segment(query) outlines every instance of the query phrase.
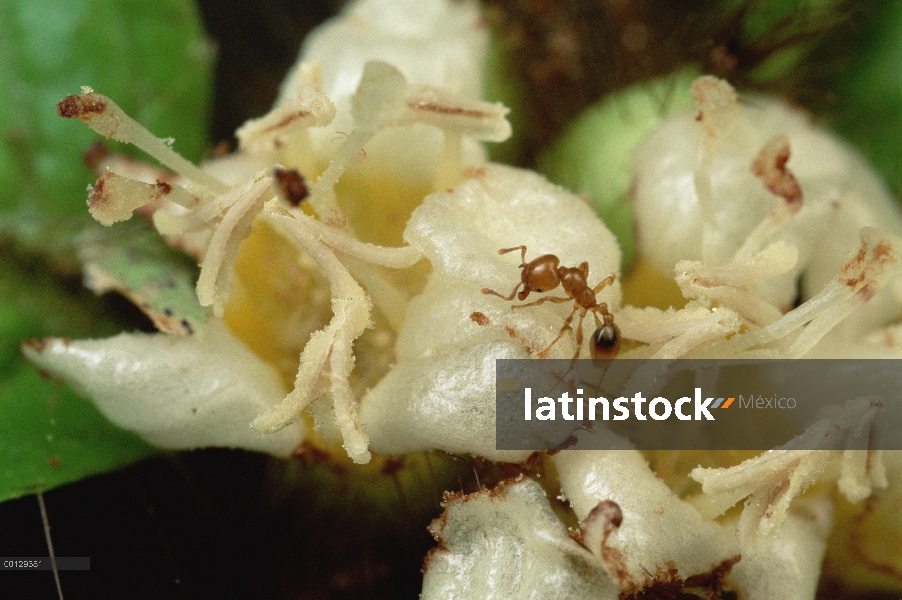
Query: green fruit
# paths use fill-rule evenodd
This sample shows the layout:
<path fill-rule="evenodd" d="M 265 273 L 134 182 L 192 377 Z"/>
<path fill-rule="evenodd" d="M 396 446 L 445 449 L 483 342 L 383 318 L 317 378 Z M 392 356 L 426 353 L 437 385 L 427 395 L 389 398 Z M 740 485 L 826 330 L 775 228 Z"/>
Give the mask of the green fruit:
<path fill-rule="evenodd" d="M 579 194 L 587 194 L 594 209 L 617 238 L 622 252 L 622 268 L 625 272 L 633 263 L 637 254 L 633 211 L 625 197 L 630 187 L 632 176 L 630 164 L 633 150 L 646 135 L 665 118 L 692 104 L 691 83 L 700 74 L 693 70 L 684 70 L 658 80 L 635 85 L 606 98 L 585 110 L 539 160 L 539 170 L 554 182 L 562 185 Z"/>

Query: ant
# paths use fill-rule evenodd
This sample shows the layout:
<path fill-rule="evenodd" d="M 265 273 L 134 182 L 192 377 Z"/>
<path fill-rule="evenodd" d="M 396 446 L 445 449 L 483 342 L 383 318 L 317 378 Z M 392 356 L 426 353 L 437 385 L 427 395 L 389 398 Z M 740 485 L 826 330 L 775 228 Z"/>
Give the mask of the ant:
<path fill-rule="evenodd" d="M 560 266 L 560 259 L 554 254 L 544 254 L 527 263 L 525 259 L 526 249 L 526 245 L 498 250 L 501 255 L 517 250 L 521 250 L 521 280 L 507 297 L 486 287 L 482 289 L 482 294 L 491 294 L 510 302 L 516 296 L 521 301 L 525 300 L 531 292 L 543 293 L 562 285 L 567 297 L 544 297 L 526 304 L 513 305 L 511 309 L 516 309 L 539 305 L 545 302 L 562 303 L 572 301 L 574 306 L 558 335 L 538 356 L 543 358 L 568 329 L 576 313 L 580 312 L 576 333 L 576 352 L 574 359 L 578 358 L 581 349 L 583 337 L 582 323 L 587 313 L 592 312 L 597 328 L 591 337 L 590 351 L 593 359 L 610 359 L 615 357 L 619 351 L 621 342 L 620 333 L 606 303 L 597 303 L 596 294 L 615 281 L 615 274 L 610 275 L 593 288 L 589 287 L 587 280 L 589 272 L 588 262 L 583 262 L 576 268 Z"/>

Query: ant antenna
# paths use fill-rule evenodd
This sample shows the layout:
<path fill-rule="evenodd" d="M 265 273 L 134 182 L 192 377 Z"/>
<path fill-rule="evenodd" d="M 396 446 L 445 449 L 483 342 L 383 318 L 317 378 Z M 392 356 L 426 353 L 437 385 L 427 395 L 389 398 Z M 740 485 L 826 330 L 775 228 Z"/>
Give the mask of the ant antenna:
<path fill-rule="evenodd" d="M 51 538 L 49 522 L 42 492 L 39 491 L 36 495 L 39 506 L 45 535 L 57 590 L 59 599 L 63 600 L 63 594 L 53 546 Z"/>

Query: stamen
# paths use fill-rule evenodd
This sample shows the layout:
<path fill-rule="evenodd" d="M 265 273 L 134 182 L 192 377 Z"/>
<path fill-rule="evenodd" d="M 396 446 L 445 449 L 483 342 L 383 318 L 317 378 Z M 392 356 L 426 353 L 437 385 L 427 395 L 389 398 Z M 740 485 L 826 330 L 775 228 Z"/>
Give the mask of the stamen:
<path fill-rule="evenodd" d="M 735 90 L 725 81 L 712 76 L 704 76 L 695 80 L 691 87 L 692 95 L 699 112 L 696 118 L 701 124 L 701 136 L 699 142 L 699 150 L 700 160 L 710 160 L 722 144 L 734 131 L 738 122 L 740 108 Z"/>
<path fill-rule="evenodd" d="M 762 180 L 768 189 L 774 194 L 782 198 L 793 214 L 797 213 L 801 209 L 803 194 L 798 182 L 786 165 L 790 157 L 790 143 L 787 135 L 778 135 L 767 141 L 754 161 L 752 168 L 753 173 Z"/>
<path fill-rule="evenodd" d="M 505 119 L 510 110 L 501 103 L 492 103 L 464 98 L 445 89 L 422 85 L 413 85 L 405 99 L 407 111 L 395 121 L 393 125 L 406 125 L 418 122 L 428 124 L 459 135 L 483 141 L 502 142 L 509 138 L 512 131 L 510 123 Z"/>
<path fill-rule="evenodd" d="M 441 153 L 433 180 L 433 189 L 439 190 L 452 188 L 460 182 L 460 177 L 464 162 L 464 147 L 463 140 L 460 134 L 445 130 Z"/>
<path fill-rule="evenodd" d="M 221 194 L 228 190 L 228 186 L 213 176 L 203 171 L 170 148 L 166 142 L 156 137 L 129 116 L 108 97 L 92 92 L 87 92 L 79 95 L 69 96 L 60 101 L 57 107 L 58 115 L 67 118 L 77 118 L 86 123 L 99 134 L 105 137 L 134 145 L 177 173 L 206 187 L 215 193 Z"/>
<path fill-rule="evenodd" d="M 786 164 L 790 156 L 789 139 L 784 135 L 779 135 L 769 140 L 760 151 L 752 166 L 752 170 L 765 184 L 772 193 L 781 197 L 783 201 L 761 221 L 746 239 L 742 246 L 735 254 L 733 260 L 740 261 L 748 259 L 773 235 L 798 214 L 802 207 L 803 195 L 800 186 Z"/>
<path fill-rule="evenodd" d="M 271 171 L 268 169 L 263 171 L 252 180 L 240 188 L 236 188 L 219 199 L 219 204 L 230 206 L 212 233 L 201 267 L 201 272 L 197 284 L 197 293 L 201 306 L 213 306 L 215 316 L 222 316 L 224 309 L 241 241 L 249 234 L 252 223 L 262 209 L 264 203 L 275 195 Z"/>
<path fill-rule="evenodd" d="M 655 348 L 659 348 L 671 341 L 696 331 L 701 331 L 712 325 L 721 330 L 721 337 L 739 329 L 740 321 L 733 311 L 722 309 L 712 310 L 695 305 L 679 310 L 663 310 L 651 307 L 641 308 L 630 306 L 624 306 L 619 313 L 622 318 L 619 327 L 624 338 L 639 341 Z"/>
<path fill-rule="evenodd" d="M 772 244 L 758 254 L 743 261 L 734 260 L 722 267 L 706 267 L 697 261 L 679 261 L 675 267 L 676 281 L 685 297 L 692 299 L 703 298 L 718 302 L 723 306 L 735 311 L 752 324 L 761 326 L 769 324 L 782 316 L 780 310 L 748 289 L 751 284 L 783 274 L 795 266 L 798 258 L 798 251 L 795 247 L 781 241 Z"/>
<path fill-rule="evenodd" d="M 160 181 L 154 184 L 150 184 L 118 175 L 107 170 L 97 181 L 90 192 L 88 200 L 89 211 L 94 218 L 104 226 L 112 225 L 113 223 L 130 219 L 134 210 L 143 206 L 163 200 L 189 208 L 197 204 L 198 199 L 179 187 Z"/>
<path fill-rule="evenodd" d="M 208 228 L 220 220 L 222 216 L 235 201 L 235 194 L 220 195 L 211 201 L 203 203 L 193 210 L 187 211 L 177 205 L 171 205 L 165 206 L 155 212 L 152 217 L 155 228 L 163 235 L 170 236 L 176 236 Z"/>
<path fill-rule="evenodd" d="M 270 143 L 305 131 L 308 127 L 325 126 L 332 122 L 336 113 L 335 105 L 322 93 L 308 85 L 301 88 L 297 96 L 280 104 L 263 117 L 248 121 L 234 133 L 239 141 L 239 147 L 243 149 L 260 144 Z"/>
<path fill-rule="evenodd" d="M 856 253 L 852 254 L 842 269 L 837 279 L 828 283 L 821 292 L 768 326 L 754 330 L 710 347 L 703 353 L 704 357 L 718 358 L 738 356 L 752 348 L 779 340 L 806 325 L 805 329 L 788 350 L 771 349 L 749 353 L 756 356 L 797 357 L 806 352 L 832 328 L 883 287 L 891 274 L 890 267 L 898 262 L 897 252 L 891 239 L 875 227 L 864 227 L 861 231 L 861 247 Z"/>
<path fill-rule="evenodd" d="M 385 318 L 390 326 L 395 332 L 399 331 L 404 320 L 409 302 L 409 297 L 391 283 L 370 265 L 360 260 L 341 253 L 337 253 L 340 260 L 344 263 L 351 274 L 366 291 L 375 306 Z"/>
<path fill-rule="evenodd" d="M 327 245 L 344 254 L 368 263 L 375 264 L 397 269 L 407 268 L 413 265 L 423 257 L 421 251 L 411 245 L 399 248 L 379 246 L 361 241 L 318 220 L 310 220 L 305 223 L 315 235 Z"/>
<path fill-rule="evenodd" d="M 711 76 L 705 76 L 693 81 L 691 91 L 699 112 L 696 118 L 701 124 L 701 131 L 695 169 L 693 175 L 695 189 L 704 223 L 704 230 L 702 242 L 702 252 L 703 262 L 709 263 L 710 249 L 716 242 L 717 227 L 711 215 L 716 215 L 710 174 L 712 160 L 720 146 L 733 133 L 738 121 L 740 109 L 735 91 L 727 82 Z"/>
<path fill-rule="evenodd" d="M 382 129 L 401 115 L 405 108 L 404 100 L 407 90 L 407 82 L 401 72 L 391 65 L 378 61 L 370 61 L 365 65 L 361 80 L 355 93 L 351 99 L 352 114 L 354 121 L 354 128 L 338 149 L 330 164 L 314 185 L 309 202 L 314 209 L 321 217 L 338 216 L 342 214 L 336 202 L 334 187 L 348 166 L 355 160 L 363 146 Z"/>
<path fill-rule="evenodd" d="M 870 496 L 874 489 L 886 489 L 888 485 L 886 469 L 882 459 L 884 451 L 869 449 L 850 449 L 843 452 L 838 483 L 839 490 L 850 502 L 855 503 Z"/>
<path fill-rule="evenodd" d="M 377 307 L 395 331 L 399 330 L 409 299 L 371 266 L 380 265 L 398 269 L 408 268 L 417 262 L 422 258 L 422 253 L 413 246 L 398 248 L 384 247 L 362 242 L 342 231 L 316 220 L 311 220 L 307 224 L 325 244 L 334 249 L 351 274 L 366 290 Z M 278 168 L 274 170 L 277 183 L 277 190 L 284 199 L 289 193 L 284 187 Z"/>
<path fill-rule="evenodd" d="M 692 478 L 701 483 L 705 497 L 696 502 L 697 508 L 710 518 L 716 517 L 744 498 L 749 497 L 740 519 L 740 534 L 746 545 L 753 544 L 758 534 L 769 534 L 779 528 L 793 499 L 801 494 L 821 476 L 831 462 L 840 461 L 841 468 L 839 475 L 841 490 L 851 502 L 870 496 L 873 488 L 886 487 L 885 472 L 878 453 L 871 450 L 830 450 L 826 448 L 848 442 L 875 421 L 880 407 L 869 399 L 847 401 L 840 418 L 820 420 L 782 447 L 765 453 L 730 468 L 696 468 L 691 473 Z M 863 461 L 861 453 L 873 460 L 874 464 Z M 810 448 L 805 450 L 792 449 L 802 446 Z M 862 488 L 854 488 L 853 482 L 860 484 Z"/>
<path fill-rule="evenodd" d="M 352 345 L 370 323 L 371 305 L 363 290 L 326 244 L 318 238 L 314 227 L 315 219 L 303 214 L 288 214 L 276 204 L 268 213 L 269 220 L 290 234 L 317 264 L 329 281 L 332 298 L 333 318 L 324 329 L 312 335 L 302 353 L 294 390 L 279 404 L 253 421 L 252 427 L 263 432 L 277 431 L 294 420 L 312 401 L 327 360 L 330 368 L 329 378 L 333 405 L 337 423 L 349 455 L 357 463 L 369 462 L 368 439 L 361 429 L 354 397 L 348 380 L 354 363 Z"/>
<path fill-rule="evenodd" d="M 339 148 L 329 166 L 316 183 L 309 202 L 320 216 L 341 215 L 335 200 L 334 187 L 347 167 L 357 158 L 362 148 L 381 130 L 387 127 L 409 125 L 418 122 L 438 127 L 448 132 L 445 149 L 449 163 L 461 163 L 460 135 L 486 141 L 503 141 L 511 135 L 511 127 L 505 116 L 510 111 L 500 103 L 490 103 L 464 98 L 443 89 L 423 85 L 409 86 L 403 75 L 394 67 L 378 61 L 372 61 L 366 64 L 359 86 L 351 99 L 354 128 Z"/>

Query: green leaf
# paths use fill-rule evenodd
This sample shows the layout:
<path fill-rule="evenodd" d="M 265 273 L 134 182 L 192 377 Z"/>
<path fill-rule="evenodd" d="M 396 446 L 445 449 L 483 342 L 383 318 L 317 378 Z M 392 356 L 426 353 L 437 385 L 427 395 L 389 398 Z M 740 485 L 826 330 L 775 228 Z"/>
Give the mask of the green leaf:
<path fill-rule="evenodd" d="M 5 99 L 0 105 L 0 180 L 4 184 L 0 193 L 0 210 L 21 209 L 26 212 L 77 216 L 85 211 L 86 187 L 95 178 L 83 164 L 82 155 L 97 139 L 96 134 L 79 122 L 60 119 L 55 112 L 56 103 L 66 95 L 79 93 L 81 86 L 90 86 L 114 99 L 122 108 L 160 137 L 175 137 L 175 148 L 189 158 L 198 159 L 206 146 L 206 111 L 210 94 L 211 52 L 204 38 L 193 2 L 186 0 L 10 0 L 0 3 L 0 86 Z"/>
<path fill-rule="evenodd" d="M 858 147 L 884 176 L 896 194 L 902 196 L 902 102 L 902 0 L 894 0 L 877 4 L 878 9 L 871 15 L 863 44 L 854 54 L 835 89 L 837 95 L 836 110 L 831 119 L 832 126 Z"/>
<path fill-rule="evenodd" d="M 195 289 L 197 277 L 196 266 L 184 255 L 166 246 L 156 231 L 146 224 L 130 224 L 122 223 L 107 229 L 93 228 L 78 237 L 78 253 L 86 274 L 86 285 L 98 294 L 114 291 L 122 293 L 145 313 L 159 330 L 168 333 L 187 335 L 202 330 L 208 311 L 199 304 Z"/>
<path fill-rule="evenodd" d="M 35 369 L 21 358 L 19 341 L 47 336 L 79 337 L 90 334 L 104 336 L 114 334 L 127 325 L 127 320 L 113 316 L 111 300 L 97 298 L 80 286 L 78 281 L 54 272 L 56 264 L 18 251 L 8 237 L 2 237 L 0 242 L 0 371 L 3 375 L 0 379 L 0 501 L 82 478 L 92 474 L 112 469 L 157 452 L 134 435 L 120 430 L 111 424 L 89 403 L 64 386 L 41 378 Z M 70 275 L 70 265 L 62 264 L 62 274 Z"/>
<path fill-rule="evenodd" d="M 82 479 L 90 475 L 111 470 L 160 452 L 134 434 L 118 429 L 107 421 L 90 402 L 78 396 L 66 386 L 44 379 L 29 365 L 17 362 L 0 383 L 0 465 L 0 502 Z"/>
<path fill-rule="evenodd" d="M 54 109 L 59 100 L 87 85 L 114 98 L 120 106 L 159 137 L 175 137 L 175 148 L 188 158 L 197 160 L 206 148 L 206 120 L 211 87 L 211 47 L 204 37 L 195 5 L 189 0 L 10 0 L 0 3 L 0 79 L 3 100 L 0 107 L 0 292 L 0 501 L 107 471 L 157 452 L 136 436 L 114 427 L 86 400 L 64 386 L 41 378 L 21 357 L 19 345 L 22 340 L 46 337 L 107 337 L 134 326 L 140 318 L 110 297 L 98 298 L 81 286 L 76 236 L 85 230 L 87 185 L 95 179 L 83 163 L 83 154 L 98 140 L 96 134 L 80 122 L 60 118 Z M 106 258 L 106 273 L 112 273 L 124 289 L 137 284 L 140 296 L 162 311 L 170 304 L 179 306 L 186 294 L 185 278 L 192 268 L 182 259 L 157 254 L 156 271 L 123 272 L 122 254 L 115 252 Z M 176 287 L 154 288 L 152 278 L 171 265 Z M 159 249 L 152 246 L 138 253 L 140 262 Z M 117 152 L 134 152 L 122 145 L 111 148 Z"/>

